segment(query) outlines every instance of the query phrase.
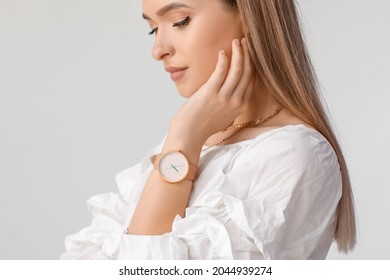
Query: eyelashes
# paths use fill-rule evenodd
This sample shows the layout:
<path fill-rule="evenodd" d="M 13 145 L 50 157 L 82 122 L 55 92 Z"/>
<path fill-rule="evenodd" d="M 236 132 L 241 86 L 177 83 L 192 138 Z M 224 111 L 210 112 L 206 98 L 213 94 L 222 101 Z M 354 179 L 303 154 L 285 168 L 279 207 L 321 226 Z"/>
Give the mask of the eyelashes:
<path fill-rule="evenodd" d="M 148 34 L 151 35 L 158 33 L 157 32 L 157 28 L 152 29 Z"/>
<path fill-rule="evenodd" d="M 181 21 L 174 23 L 173 23 L 172 27 L 176 27 L 180 29 L 187 25 L 188 25 L 191 20 L 190 16 L 188 16 Z M 147 34 L 151 35 L 156 34 L 158 30 L 158 28 L 155 28 L 153 29 Z"/>
<path fill-rule="evenodd" d="M 189 21 L 190 23 L 190 18 L 188 15 L 186 18 L 179 22 L 173 24 L 173 27 L 177 27 L 180 28 L 184 26 L 188 25 Z"/>

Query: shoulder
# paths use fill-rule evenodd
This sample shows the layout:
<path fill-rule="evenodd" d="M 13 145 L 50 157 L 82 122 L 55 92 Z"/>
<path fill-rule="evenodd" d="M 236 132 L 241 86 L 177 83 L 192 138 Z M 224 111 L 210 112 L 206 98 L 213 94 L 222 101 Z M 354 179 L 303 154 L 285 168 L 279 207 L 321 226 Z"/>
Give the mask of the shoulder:
<path fill-rule="evenodd" d="M 239 176 L 241 180 L 250 182 L 249 192 L 251 198 L 263 199 L 270 201 L 278 201 L 285 198 L 289 200 L 293 196 L 305 193 L 306 199 L 314 199 L 314 195 L 323 198 L 329 196 L 328 199 L 338 201 L 341 190 L 341 176 L 340 167 L 335 153 L 331 145 L 323 135 L 314 129 L 301 125 L 290 125 L 281 128 L 272 130 L 257 137 L 251 141 L 245 146 L 231 171 Z"/>
<path fill-rule="evenodd" d="M 247 141 L 247 144 L 242 151 L 242 157 L 244 161 L 264 162 L 266 164 L 271 164 L 277 167 L 283 166 L 292 168 L 303 167 L 323 167 L 327 166 L 335 169 L 339 169 L 337 157 L 331 145 L 323 135 L 314 129 L 303 125 L 289 125 L 271 130 L 259 135 L 251 141 Z"/>

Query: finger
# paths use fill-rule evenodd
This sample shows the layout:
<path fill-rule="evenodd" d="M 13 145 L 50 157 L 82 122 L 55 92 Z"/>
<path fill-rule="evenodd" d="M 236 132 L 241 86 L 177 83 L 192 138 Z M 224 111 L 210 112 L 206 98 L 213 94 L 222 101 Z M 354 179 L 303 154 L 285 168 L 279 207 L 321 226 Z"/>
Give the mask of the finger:
<path fill-rule="evenodd" d="M 220 51 L 218 55 L 218 59 L 215 70 L 214 71 L 205 85 L 211 88 L 209 89 L 218 92 L 220 89 L 226 77 L 228 66 L 228 59 L 224 51 Z"/>
<path fill-rule="evenodd" d="M 223 96 L 231 96 L 233 92 L 241 78 L 243 71 L 243 56 L 240 44 L 240 40 L 236 39 L 234 39 L 232 45 L 232 55 L 230 68 L 229 70 L 225 81 L 221 88 L 220 93 Z"/>
<path fill-rule="evenodd" d="M 250 80 L 245 91 L 243 98 L 243 103 L 248 104 L 249 104 L 250 100 L 250 98 L 252 95 L 255 88 L 255 79 L 253 75 L 252 75 Z"/>
<path fill-rule="evenodd" d="M 247 89 L 252 77 L 252 69 L 250 57 L 245 37 L 242 40 L 243 60 L 244 60 L 243 73 L 240 80 L 239 80 L 238 84 L 234 90 L 232 97 L 233 98 L 237 100 L 237 102 L 242 102 L 244 98 L 244 95 L 246 99 L 246 95 L 251 95 L 251 93 Z"/>

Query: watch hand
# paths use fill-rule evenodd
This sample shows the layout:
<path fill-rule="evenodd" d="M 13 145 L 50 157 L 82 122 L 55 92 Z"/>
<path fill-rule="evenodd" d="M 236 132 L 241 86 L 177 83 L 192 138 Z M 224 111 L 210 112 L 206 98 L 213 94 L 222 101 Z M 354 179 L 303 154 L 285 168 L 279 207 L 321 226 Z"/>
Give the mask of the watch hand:
<path fill-rule="evenodd" d="M 173 164 L 171 165 L 173 169 L 177 172 L 179 172 L 179 171 Z"/>
<path fill-rule="evenodd" d="M 179 166 L 174 166 L 176 165 L 171 164 L 171 167 L 166 168 L 163 170 L 173 169 L 178 172 L 180 171 L 176 168 L 183 167 L 183 165 Z"/>

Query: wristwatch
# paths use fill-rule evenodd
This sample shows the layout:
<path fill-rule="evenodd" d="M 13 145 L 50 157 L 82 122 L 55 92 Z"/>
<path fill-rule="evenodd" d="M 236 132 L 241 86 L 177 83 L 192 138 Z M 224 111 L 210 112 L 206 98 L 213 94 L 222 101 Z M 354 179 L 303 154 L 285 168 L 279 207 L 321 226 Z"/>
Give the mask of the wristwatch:
<path fill-rule="evenodd" d="M 154 168 L 158 171 L 162 179 L 167 182 L 172 183 L 177 183 L 183 180 L 189 180 L 194 181 L 196 176 L 197 170 L 197 166 L 189 163 L 186 157 L 182 152 L 178 151 L 170 151 L 165 153 L 153 155 L 150 159 L 153 164 Z"/>

